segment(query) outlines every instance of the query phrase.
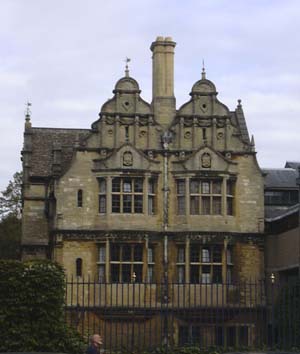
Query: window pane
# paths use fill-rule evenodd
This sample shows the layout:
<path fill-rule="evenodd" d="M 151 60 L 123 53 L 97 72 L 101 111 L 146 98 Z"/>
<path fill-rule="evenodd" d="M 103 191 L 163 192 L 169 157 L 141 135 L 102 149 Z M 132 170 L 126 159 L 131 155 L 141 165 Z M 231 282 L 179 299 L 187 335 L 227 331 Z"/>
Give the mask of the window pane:
<path fill-rule="evenodd" d="M 106 250 L 105 246 L 100 246 L 99 249 L 99 262 L 105 262 L 106 256 Z"/>
<path fill-rule="evenodd" d="M 201 184 L 201 188 L 202 188 L 201 190 L 202 194 L 209 194 L 210 192 L 210 182 L 206 181 L 203 181 Z"/>
<path fill-rule="evenodd" d="M 190 185 L 190 193 L 193 194 L 195 193 L 196 194 L 200 193 L 199 192 L 199 181 L 197 180 L 191 180 Z"/>
<path fill-rule="evenodd" d="M 233 215 L 233 199 L 231 197 L 227 197 L 227 215 Z"/>
<path fill-rule="evenodd" d="M 191 245 L 190 248 L 190 256 L 191 262 L 199 262 L 199 247 L 195 245 Z"/>
<path fill-rule="evenodd" d="M 120 213 L 120 195 L 112 195 L 112 212 Z"/>
<path fill-rule="evenodd" d="M 148 250 L 148 263 L 153 263 L 154 261 L 154 249 L 151 247 L 149 247 Z"/>
<path fill-rule="evenodd" d="M 127 244 L 123 244 L 125 245 L 122 245 L 122 261 L 131 261 L 131 245 Z"/>
<path fill-rule="evenodd" d="M 193 264 L 190 268 L 190 275 L 191 283 L 196 284 L 194 283 L 199 283 L 199 266 L 193 266 Z"/>
<path fill-rule="evenodd" d="M 185 248 L 183 247 L 178 247 L 177 262 L 180 263 L 184 263 L 185 261 Z"/>
<path fill-rule="evenodd" d="M 132 281 L 132 275 L 134 274 L 131 274 L 131 265 L 129 264 L 122 264 L 122 282 L 124 283 L 128 283 Z"/>
<path fill-rule="evenodd" d="M 202 248 L 202 262 L 205 263 L 210 262 L 210 250 L 207 248 Z"/>
<path fill-rule="evenodd" d="M 132 196 L 130 195 L 123 195 L 123 213 L 131 213 L 132 211 Z"/>
<path fill-rule="evenodd" d="M 178 273 L 178 283 L 184 283 L 185 281 L 185 271 L 184 266 L 179 266 L 177 267 Z"/>
<path fill-rule="evenodd" d="M 111 258 L 110 256 L 111 261 L 120 261 L 120 246 L 115 244 L 111 244 L 110 251 L 110 252 Z"/>
<path fill-rule="evenodd" d="M 135 245 L 134 248 L 134 261 L 142 261 L 143 259 L 143 246 L 141 245 Z"/>
<path fill-rule="evenodd" d="M 113 178 L 112 181 L 112 192 L 120 192 L 120 185 L 121 179 L 119 178 Z"/>
<path fill-rule="evenodd" d="M 221 194 L 222 186 L 222 185 L 221 181 L 214 181 L 212 182 L 213 192 L 212 190 L 213 194 Z"/>
<path fill-rule="evenodd" d="M 134 212 L 137 213 L 143 213 L 143 195 L 135 195 L 134 198 Z"/>
<path fill-rule="evenodd" d="M 213 214 L 216 215 L 220 215 L 222 210 L 221 199 L 221 197 L 213 197 L 212 204 L 213 210 Z"/>
<path fill-rule="evenodd" d="M 99 213 L 106 213 L 106 195 L 99 195 Z"/>
<path fill-rule="evenodd" d="M 210 266 L 203 266 L 202 269 L 202 275 L 201 279 L 202 283 L 209 283 L 211 282 L 210 271 Z"/>
<path fill-rule="evenodd" d="M 148 193 L 153 194 L 155 194 L 155 183 L 154 179 L 150 179 L 148 185 Z"/>
<path fill-rule="evenodd" d="M 232 250 L 229 248 L 227 248 L 227 264 L 232 264 Z"/>
<path fill-rule="evenodd" d="M 130 179 L 125 179 L 123 182 L 123 192 L 127 193 L 131 193 L 132 192 L 132 188 L 131 181 Z"/>
<path fill-rule="evenodd" d="M 134 267 L 134 271 L 136 276 L 135 281 L 136 282 L 140 282 L 138 283 L 142 282 L 142 264 L 135 264 Z"/>
<path fill-rule="evenodd" d="M 233 181 L 228 180 L 227 183 L 227 195 L 233 195 Z"/>
<path fill-rule="evenodd" d="M 209 215 L 210 213 L 210 197 L 202 197 L 202 214 L 205 215 Z"/>
<path fill-rule="evenodd" d="M 222 261 L 222 247 L 216 245 L 215 247 L 214 245 L 213 252 L 213 262 L 216 263 L 221 263 Z"/>
<path fill-rule="evenodd" d="M 105 283 L 105 267 L 104 265 L 100 265 L 98 269 L 98 278 L 99 282 L 103 283 L 104 281 Z"/>
<path fill-rule="evenodd" d="M 111 281 L 114 283 L 119 282 L 119 277 L 120 265 L 118 264 L 111 264 Z"/>
<path fill-rule="evenodd" d="M 199 213 L 199 197 L 192 196 L 191 198 L 190 196 L 190 214 L 193 215 L 198 215 Z"/>
<path fill-rule="evenodd" d="M 213 283 L 218 284 L 222 283 L 222 267 L 220 266 L 213 266 Z"/>
<path fill-rule="evenodd" d="M 99 187 L 99 192 L 102 193 L 106 193 L 106 182 L 105 178 L 100 178 L 98 179 Z"/>
<path fill-rule="evenodd" d="M 148 266 L 147 278 L 148 282 L 153 282 L 154 280 L 154 268 L 151 264 L 150 266 Z"/>
<path fill-rule="evenodd" d="M 177 194 L 185 194 L 185 180 L 177 180 Z"/>
<path fill-rule="evenodd" d="M 135 179 L 134 182 L 134 191 L 137 192 L 143 192 L 143 179 L 139 178 L 137 179 Z"/>
<path fill-rule="evenodd" d="M 177 208 L 178 206 L 177 211 L 180 216 L 181 215 L 185 214 L 185 197 L 182 197 L 178 196 L 177 199 L 178 204 Z"/>
<path fill-rule="evenodd" d="M 153 215 L 155 214 L 154 203 L 154 196 L 148 196 L 148 213 L 149 215 Z"/>
<path fill-rule="evenodd" d="M 232 269 L 233 268 L 229 267 L 227 269 L 227 282 L 228 284 L 232 284 Z"/>

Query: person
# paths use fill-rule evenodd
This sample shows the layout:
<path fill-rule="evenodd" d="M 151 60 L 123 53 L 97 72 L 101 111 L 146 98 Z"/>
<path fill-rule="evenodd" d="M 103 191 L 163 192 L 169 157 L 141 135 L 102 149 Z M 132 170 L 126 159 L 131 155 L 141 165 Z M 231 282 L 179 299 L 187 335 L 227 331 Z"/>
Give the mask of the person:
<path fill-rule="evenodd" d="M 98 334 L 93 334 L 90 338 L 90 343 L 86 351 L 86 354 L 100 354 L 100 347 L 103 343 L 102 336 Z"/>

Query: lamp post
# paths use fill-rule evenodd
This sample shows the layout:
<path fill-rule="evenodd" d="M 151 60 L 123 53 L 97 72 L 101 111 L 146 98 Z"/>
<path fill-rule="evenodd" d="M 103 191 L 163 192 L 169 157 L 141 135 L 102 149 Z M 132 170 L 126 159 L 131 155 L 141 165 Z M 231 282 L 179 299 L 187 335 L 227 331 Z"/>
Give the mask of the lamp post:
<path fill-rule="evenodd" d="M 298 166 L 298 177 L 296 179 L 296 183 L 298 186 L 298 275 L 300 279 L 300 166 Z"/>
<path fill-rule="evenodd" d="M 134 348 L 135 330 L 134 325 L 135 327 L 135 288 L 136 274 L 137 273 L 133 272 L 131 278 L 132 284 L 133 298 L 133 302 L 132 315 L 133 313 L 132 320 L 132 325 L 131 342 L 131 349 L 133 352 Z"/>

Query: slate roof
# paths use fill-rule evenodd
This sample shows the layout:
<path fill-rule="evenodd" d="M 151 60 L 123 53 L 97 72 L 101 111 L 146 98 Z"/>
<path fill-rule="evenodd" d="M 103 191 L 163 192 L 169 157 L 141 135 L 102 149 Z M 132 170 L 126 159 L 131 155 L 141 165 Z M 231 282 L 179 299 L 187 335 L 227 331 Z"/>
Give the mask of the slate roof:
<path fill-rule="evenodd" d="M 296 179 L 298 175 L 298 173 L 295 169 L 289 168 L 283 168 L 279 169 L 275 168 L 277 169 L 262 169 L 263 173 L 265 173 L 266 174 L 265 179 L 265 188 L 270 188 L 268 189 L 274 188 L 293 189 L 298 188 L 297 184 L 296 183 Z"/>
<path fill-rule="evenodd" d="M 298 169 L 300 166 L 300 162 L 292 161 L 287 161 L 285 165 L 285 168 L 292 168 L 296 170 L 298 170 Z"/>
<path fill-rule="evenodd" d="M 266 222 L 270 222 L 282 219 L 299 211 L 299 204 L 295 204 L 295 205 L 288 207 L 270 207 L 265 206 L 265 220 Z"/>
<path fill-rule="evenodd" d="M 31 138 L 31 154 L 30 167 L 31 165 L 30 174 L 31 176 L 46 177 L 52 175 L 53 151 L 53 147 L 57 146 L 61 147 L 61 160 L 62 172 L 64 172 L 68 167 L 71 161 L 73 154 L 73 148 L 76 142 L 78 142 L 80 146 L 90 133 L 90 129 L 70 129 L 48 128 L 30 128 Z"/>

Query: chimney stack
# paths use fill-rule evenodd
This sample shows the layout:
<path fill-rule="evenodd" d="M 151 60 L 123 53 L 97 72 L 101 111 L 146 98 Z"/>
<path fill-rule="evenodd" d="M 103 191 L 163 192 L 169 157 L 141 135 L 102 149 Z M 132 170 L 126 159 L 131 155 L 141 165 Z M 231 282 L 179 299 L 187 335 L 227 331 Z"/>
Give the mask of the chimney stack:
<path fill-rule="evenodd" d="M 176 112 L 176 101 L 174 95 L 174 50 L 176 43 L 172 41 L 172 37 L 157 37 L 155 42 L 153 42 L 150 49 L 153 53 L 152 59 L 153 63 L 153 69 L 152 78 L 153 82 L 152 103 L 156 120 L 165 128 L 171 124 Z"/>

